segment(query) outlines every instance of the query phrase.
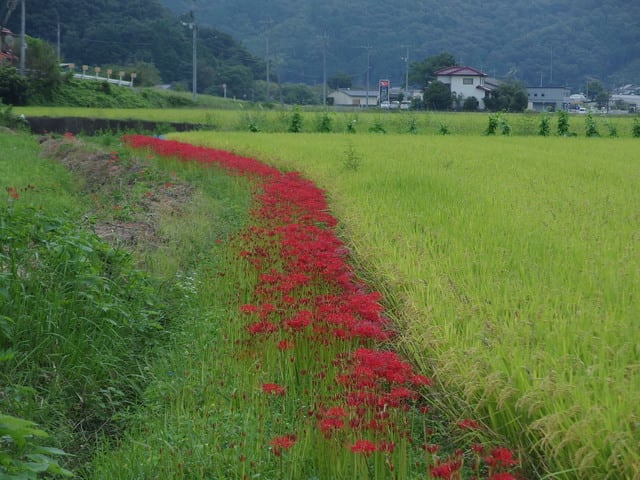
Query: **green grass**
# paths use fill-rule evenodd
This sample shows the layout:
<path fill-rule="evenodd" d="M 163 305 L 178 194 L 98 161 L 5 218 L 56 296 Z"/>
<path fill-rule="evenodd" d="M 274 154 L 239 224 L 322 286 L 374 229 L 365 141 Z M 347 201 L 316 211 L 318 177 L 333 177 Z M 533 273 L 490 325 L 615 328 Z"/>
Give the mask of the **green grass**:
<path fill-rule="evenodd" d="M 618 478 L 633 478 L 639 463 L 636 426 L 640 379 L 635 373 L 638 359 L 634 321 L 640 313 L 640 268 L 637 241 L 637 216 L 640 206 L 636 192 L 640 171 L 635 156 L 638 144 L 632 139 L 446 137 L 394 135 L 278 135 L 207 132 L 177 135 L 181 139 L 258 157 L 283 168 L 303 171 L 328 191 L 335 212 L 359 262 L 400 308 L 397 314 L 403 333 L 403 347 L 427 372 L 433 372 L 443 387 L 474 407 L 495 430 L 528 448 L 540 471 L 557 472 L 560 478 L 602 478 L 614 471 Z M 361 158 L 357 168 L 347 168 L 349 151 Z"/>
<path fill-rule="evenodd" d="M 184 356 L 183 327 L 216 328 L 211 322 L 215 308 L 195 311 L 192 300 L 204 279 L 218 278 L 212 271 L 222 260 L 218 243 L 239 229 L 248 208 L 247 186 L 240 180 L 208 170 L 167 163 L 164 167 L 133 168 L 138 174 L 121 178 L 134 194 L 117 196 L 118 190 L 98 189 L 89 195 L 83 182 L 58 163 L 42 157 L 35 137 L 2 131 L 0 135 L 2 192 L 0 199 L 0 382 L 1 475 L 22 473 L 25 478 L 36 478 L 29 454 L 57 455 L 58 450 L 43 450 L 40 444 L 51 445 L 71 454 L 60 463 L 85 477 L 92 471 L 90 460 L 99 441 L 105 451 L 120 438 L 145 397 L 145 388 L 167 374 L 160 366 L 170 355 L 190 365 L 191 357 Z M 157 211 L 159 242 L 133 254 L 109 245 L 90 232 L 96 221 L 118 222 L 108 216 L 116 201 L 138 210 L 135 197 L 140 197 L 162 178 L 162 172 L 176 180 L 181 174 L 197 188 L 186 205 Z M 139 163 L 122 151 L 95 154 L 95 148 L 69 138 L 58 147 L 58 153 L 86 154 L 87 164 L 104 162 Z M 54 460 L 39 456 L 37 461 L 54 474 L 58 466 Z M 7 440 L 21 441 L 26 434 L 29 438 L 24 446 Z M 217 286 L 212 282 L 206 293 L 217 293 Z M 133 215 L 119 221 L 138 221 Z M 171 353 L 171 346 L 180 345 L 180 350 Z M 35 439 L 48 432 L 49 439 Z M 38 431 L 26 420 L 37 422 Z M 204 336 L 197 338 L 205 343 L 211 340 Z M 174 369 L 184 373 L 184 365 Z"/>
<path fill-rule="evenodd" d="M 77 189 L 71 173 L 65 170 L 62 166 L 40 158 L 40 148 L 35 138 L 27 135 L 0 131 L 0 149 L 2 156 L 0 163 L 0 208 L 5 208 L 12 201 L 7 192 L 6 188 L 15 188 L 19 196 L 20 205 L 41 209 L 45 207 L 55 212 L 67 212 L 71 214 L 79 214 L 80 210 L 77 200 Z"/>

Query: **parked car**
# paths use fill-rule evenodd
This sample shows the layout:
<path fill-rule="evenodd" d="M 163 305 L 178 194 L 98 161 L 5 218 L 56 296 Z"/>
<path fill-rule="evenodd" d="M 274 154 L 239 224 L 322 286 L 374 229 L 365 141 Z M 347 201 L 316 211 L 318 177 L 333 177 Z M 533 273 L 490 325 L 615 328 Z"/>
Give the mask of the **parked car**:
<path fill-rule="evenodd" d="M 384 101 L 380 103 L 380 108 L 383 109 L 390 109 L 391 107 L 390 102 L 388 101 Z"/>

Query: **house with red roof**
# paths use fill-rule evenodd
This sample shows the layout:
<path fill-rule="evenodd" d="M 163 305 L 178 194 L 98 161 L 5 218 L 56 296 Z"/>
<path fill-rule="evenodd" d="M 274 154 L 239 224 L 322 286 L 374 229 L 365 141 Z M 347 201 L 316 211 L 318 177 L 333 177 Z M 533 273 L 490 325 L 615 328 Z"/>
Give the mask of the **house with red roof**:
<path fill-rule="evenodd" d="M 454 66 L 444 68 L 435 72 L 436 80 L 441 82 L 449 86 L 451 91 L 452 96 L 458 99 L 462 102 L 469 97 L 475 97 L 478 101 L 480 110 L 485 110 L 484 99 L 488 97 L 498 84 L 493 82 L 487 81 L 487 74 L 468 66 Z"/>

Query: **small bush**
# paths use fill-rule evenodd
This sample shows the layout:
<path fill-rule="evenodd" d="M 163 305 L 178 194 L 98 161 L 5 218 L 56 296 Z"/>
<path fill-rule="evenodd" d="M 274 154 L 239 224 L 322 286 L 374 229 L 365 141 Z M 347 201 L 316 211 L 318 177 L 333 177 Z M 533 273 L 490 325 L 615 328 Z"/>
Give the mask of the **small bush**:
<path fill-rule="evenodd" d="M 294 110 L 289 122 L 288 132 L 293 133 L 298 133 L 302 131 L 303 120 L 300 112 L 297 106 Z"/>
<path fill-rule="evenodd" d="M 549 136 L 550 132 L 550 119 L 548 114 L 545 114 L 541 116 L 541 117 L 538 129 L 538 135 L 543 136 Z"/>
<path fill-rule="evenodd" d="M 557 130 L 557 136 L 569 136 L 569 117 L 567 112 L 563 110 L 558 111 Z"/>
<path fill-rule="evenodd" d="M 600 135 L 598 130 L 597 125 L 590 111 L 585 117 L 585 135 L 588 137 L 599 137 Z"/>
<path fill-rule="evenodd" d="M 412 115 L 408 118 L 406 129 L 407 133 L 413 134 L 417 134 L 418 133 L 417 122 L 416 117 Z"/>
<path fill-rule="evenodd" d="M 633 122 L 632 129 L 632 137 L 635 138 L 640 138 L 640 118 L 636 117 Z"/>
<path fill-rule="evenodd" d="M 345 156 L 343 160 L 343 166 L 345 170 L 350 171 L 357 171 L 361 164 L 361 157 L 356 151 L 353 144 L 349 143 L 345 151 Z"/>
<path fill-rule="evenodd" d="M 484 135 L 490 136 L 496 134 L 499 124 L 499 115 L 491 114 L 490 114 L 488 119 L 488 123 L 486 128 L 484 132 Z"/>
<path fill-rule="evenodd" d="M 319 118 L 317 124 L 317 131 L 321 133 L 328 133 L 332 132 L 332 119 L 330 115 L 325 111 Z"/>
<path fill-rule="evenodd" d="M 386 134 L 386 130 L 381 120 L 380 119 L 376 119 L 373 124 L 369 129 L 369 132 L 374 133 L 379 133 Z"/>

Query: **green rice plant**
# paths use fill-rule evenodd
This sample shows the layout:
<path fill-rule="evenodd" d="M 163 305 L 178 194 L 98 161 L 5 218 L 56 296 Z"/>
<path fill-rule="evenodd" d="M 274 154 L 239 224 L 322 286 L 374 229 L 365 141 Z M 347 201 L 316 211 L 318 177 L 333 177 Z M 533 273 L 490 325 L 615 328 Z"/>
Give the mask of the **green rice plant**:
<path fill-rule="evenodd" d="M 425 151 L 419 137 L 352 136 L 353 145 L 366 159 L 368 167 L 356 176 L 334 176 L 341 157 L 339 136 L 301 137 L 265 136 L 255 141 L 242 134 L 211 135 L 183 134 L 180 138 L 258 155 L 285 169 L 299 169 L 326 189 L 354 256 L 389 297 L 402 332 L 401 344 L 424 372 L 433 373 L 449 396 L 446 401 L 455 411 L 471 406 L 493 429 L 529 451 L 532 471 L 539 477 L 578 478 L 612 475 L 630 479 L 640 459 L 635 445 L 633 424 L 640 387 L 628 367 L 638 363 L 638 353 L 634 346 L 634 321 L 640 308 L 636 287 L 640 284 L 633 215 L 640 207 L 635 190 L 635 148 L 632 140 L 536 138 L 433 137 Z"/>

